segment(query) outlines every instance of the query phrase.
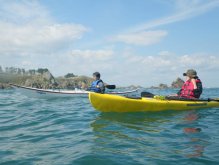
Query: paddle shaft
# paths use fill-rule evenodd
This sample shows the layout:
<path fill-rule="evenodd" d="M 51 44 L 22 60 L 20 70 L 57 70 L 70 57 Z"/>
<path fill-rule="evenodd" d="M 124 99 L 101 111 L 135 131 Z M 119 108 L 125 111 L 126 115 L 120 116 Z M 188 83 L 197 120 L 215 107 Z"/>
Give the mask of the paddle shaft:
<path fill-rule="evenodd" d="M 209 101 L 207 102 L 214 101 L 219 102 L 219 99 L 218 98 L 216 99 L 209 98 L 205 99 L 192 99 L 180 97 L 168 96 L 170 97 L 166 96 L 165 95 L 165 99 L 168 100 L 172 100 L 187 101 Z M 154 96 L 157 96 L 149 92 L 142 92 L 141 94 L 141 98 L 142 97 L 154 98 Z"/>

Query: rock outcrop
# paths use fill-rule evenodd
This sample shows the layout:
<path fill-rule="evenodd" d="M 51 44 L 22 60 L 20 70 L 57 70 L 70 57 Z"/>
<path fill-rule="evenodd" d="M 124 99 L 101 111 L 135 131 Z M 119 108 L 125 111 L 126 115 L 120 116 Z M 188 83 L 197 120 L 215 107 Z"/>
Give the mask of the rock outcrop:
<path fill-rule="evenodd" d="M 70 89 L 81 88 L 85 89 L 90 86 L 90 85 L 93 80 L 92 78 L 85 76 L 77 76 L 72 73 L 69 73 L 63 77 L 60 77 L 56 78 L 51 74 L 49 70 L 45 68 L 41 68 L 36 70 L 33 69 L 26 71 L 23 69 L 16 68 L 12 67 L 8 67 L 3 70 L 0 66 L 0 88 L 2 89 L 7 88 L 7 87 L 9 83 L 14 84 L 31 87 L 47 89 L 54 88 L 61 88 Z"/>
<path fill-rule="evenodd" d="M 0 89 L 10 89 L 12 87 L 8 84 L 4 83 L 0 83 Z"/>
<path fill-rule="evenodd" d="M 90 85 L 93 80 L 92 78 L 85 76 L 78 76 L 76 77 L 69 77 L 71 78 L 60 77 L 56 79 L 58 84 L 58 87 L 61 88 L 66 88 L 71 89 L 78 88 L 85 89 L 90 86 Z"/>
<path fill-rule="evenodd" d="M 172 88 L 181 88 L 184 83 L 184 82 L 181 78 L 177 78 L 176 80 L 172 82 L 171 87 Z"/>

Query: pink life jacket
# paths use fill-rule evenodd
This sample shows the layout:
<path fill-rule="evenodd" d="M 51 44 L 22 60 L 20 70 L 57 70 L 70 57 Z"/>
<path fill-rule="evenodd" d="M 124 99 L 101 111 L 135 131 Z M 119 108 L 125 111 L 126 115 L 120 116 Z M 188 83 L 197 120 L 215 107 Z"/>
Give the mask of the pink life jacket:
<path fill-rule="evenodd" d="M 181 97 L 192 98 L 196 98 L 194 92 L 194 87 L 193 83 L 189 80 L 188 80 L 183 84 L 180 94 Z M 196 79 L 196 83 L 200 83 L 201 82 L 200 79 Z"/>

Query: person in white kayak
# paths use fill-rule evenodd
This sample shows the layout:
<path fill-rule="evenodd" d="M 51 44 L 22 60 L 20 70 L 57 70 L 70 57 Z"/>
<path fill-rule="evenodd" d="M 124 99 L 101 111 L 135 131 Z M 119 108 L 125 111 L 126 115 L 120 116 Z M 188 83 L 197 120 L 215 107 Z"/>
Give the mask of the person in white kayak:
<path fill-rule="evenodd" d="M 93 75 L 94 80 L 91 84 L 91 87 L 88 89 L 91 91 L 99 93 L 104 93 L 105 91 L 105 87 L 103 82 L 100 78 L 100 76 L 101 76 L 99 72 L 94 72 Z"/>

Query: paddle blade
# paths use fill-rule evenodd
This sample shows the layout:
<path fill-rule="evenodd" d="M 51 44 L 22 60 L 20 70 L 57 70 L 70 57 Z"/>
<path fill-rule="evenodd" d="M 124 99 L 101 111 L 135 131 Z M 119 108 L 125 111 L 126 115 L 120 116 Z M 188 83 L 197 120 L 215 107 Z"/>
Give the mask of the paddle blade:
<path fill-rule="evenodd" d="M 219 102 L 219 98 L 213 98 L 215 99 L 209 98 L 208 101 L 215 101 Z"/>
<path fill-rule="evenodd" d="M 115 89 L 116 87 L 116 85 L 106 85 L 105 87 L 108 89 Z"/>
<path fill-rule="evenodd" d="M 153 98 L 155 95 L 149 92 L 141 92 L 141 97 L 144 97 Z"/>

